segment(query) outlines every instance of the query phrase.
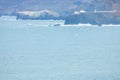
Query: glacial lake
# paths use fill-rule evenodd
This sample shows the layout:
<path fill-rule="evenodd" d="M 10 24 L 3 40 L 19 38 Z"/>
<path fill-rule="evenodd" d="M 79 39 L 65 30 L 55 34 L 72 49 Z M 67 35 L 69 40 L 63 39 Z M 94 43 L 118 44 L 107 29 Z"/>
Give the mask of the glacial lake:
<path fill-rule="evenodd" d="M 59 26 L 49 26 L 55 23 L 61 23 L 61 24 L 65 21 L 61 21 L 45 20 L 44 21 L 38 20 L 15 20 L 15 17 L 0 17 L 0 80 L 120 80 L 120 27 L 117 26 L 103 27 L 98 26 L 98 27 L 91 26 L 87 27 L 84 26 L 78 27 L 71 26 L 67 27 Z"/>

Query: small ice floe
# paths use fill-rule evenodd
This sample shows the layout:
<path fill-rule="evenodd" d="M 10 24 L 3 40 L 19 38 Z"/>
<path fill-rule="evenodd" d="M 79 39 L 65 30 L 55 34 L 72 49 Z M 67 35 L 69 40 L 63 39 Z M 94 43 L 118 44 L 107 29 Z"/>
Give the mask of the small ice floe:
<path fill-rule="evenodd" d="M 78 26 L 92 26 L 92 25 L 88 23 L 89 24 L 78 24 Z"/>
<path fill-rule="evenodd" d="M 87 23 L 89 24 L 68 24 L 62 25 L 60 26 L 67 27 L 90 27 L 94 25 Z"/>
<path fill-rule="evenodd" d="M 120 24 L 103 24 L 102 27 L 120 27 Z"/>

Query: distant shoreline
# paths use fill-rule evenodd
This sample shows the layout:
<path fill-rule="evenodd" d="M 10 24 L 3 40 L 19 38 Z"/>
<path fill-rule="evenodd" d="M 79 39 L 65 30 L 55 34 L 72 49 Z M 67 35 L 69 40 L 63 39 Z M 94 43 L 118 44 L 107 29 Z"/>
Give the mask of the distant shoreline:
<path fill-rule="evenodd" d="M 59 19 L 60 20 L 50 19 L 43 19 L 45 20 L 37 19 L 16 19 L 16 16 L 0 16 L 0 19 L 7 20 L 9 18 L 8 22 L 9 21 L 16 20 L 20 21 L 18 20 L 22 21 L 26 20 L 24 21 L 30 21 L 28 20 L 32 21 L 30 20 L 36 21 L 34 20 L 39 21 L 39 20 L 42 21 L 57 21 L 58 23 L 54 23 L 53 25 L 47 25 L 50 26 L 58 26 L 67 27 L 74 26 L 75 27 L 84 26 L 88 27 L 91 26 L 98 27 L 96 26 L 107 27 L 115 26 L 118 27 L 116 26 L 120 27 L 120 24 L 103 24 L 99 25 L 95 24 L 85 23 L 71 24 L 65 24 L 65 20 Z M 63 22 L 61 23 L 58 22 Z M 10 20 L 10 18 L 11 18 L 11 19 Z"/>

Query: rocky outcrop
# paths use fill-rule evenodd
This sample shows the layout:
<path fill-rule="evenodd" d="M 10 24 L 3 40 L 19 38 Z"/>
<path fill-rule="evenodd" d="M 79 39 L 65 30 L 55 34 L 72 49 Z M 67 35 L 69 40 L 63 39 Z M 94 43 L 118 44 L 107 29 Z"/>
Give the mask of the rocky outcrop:
<path fill-rule="evenodd" d="M 58 13 L 54 11 L 46 10 L 43 10 L 39 11 L 22 11 L 17 13 L 17 19 L 42 19 L 40 20 L 45 19 L 58 19 L 60 17 Z"/>
<path fill-rule="evenodd" d="M 120 16 L 115 16 L 114 14 L 120 11 L 115 12 L 113 11 L 99 11 L 97 12 L 88 12 L 77 14 L 76 14 L 69 16 L 65 19 L 65 24 L 85 24 L 89 23 L 95 25 L 110 24 L 120 24 Z"/>
<path fill-rule="evenodd" d="M 118 0 L 93 0 L 86 8 L 85 6 L 85 10 L 89 11 L 85 13 L 83 13 L 85 12 L 81 13 L 78 11 L 74 12 L 77 13 L 70 16 L 68 16 L 65 20 L 65 24 L 72 24 L 87 23 L 100 25 L 105 24 L 120 24 L 120 1 Z M 94 10 L 98 11 L 99 12 L 94 12 Z"/>

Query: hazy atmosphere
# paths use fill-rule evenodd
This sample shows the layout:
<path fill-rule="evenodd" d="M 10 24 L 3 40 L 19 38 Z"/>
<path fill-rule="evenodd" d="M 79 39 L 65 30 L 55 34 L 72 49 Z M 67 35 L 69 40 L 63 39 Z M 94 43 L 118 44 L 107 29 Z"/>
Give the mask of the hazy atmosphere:
<path fill-rule="evenodd" d="M 120 0 L 63 0 L 65 1 L 59 0 L 0 0 L 0 80 L 120 80 L 120 22 Z"/>

